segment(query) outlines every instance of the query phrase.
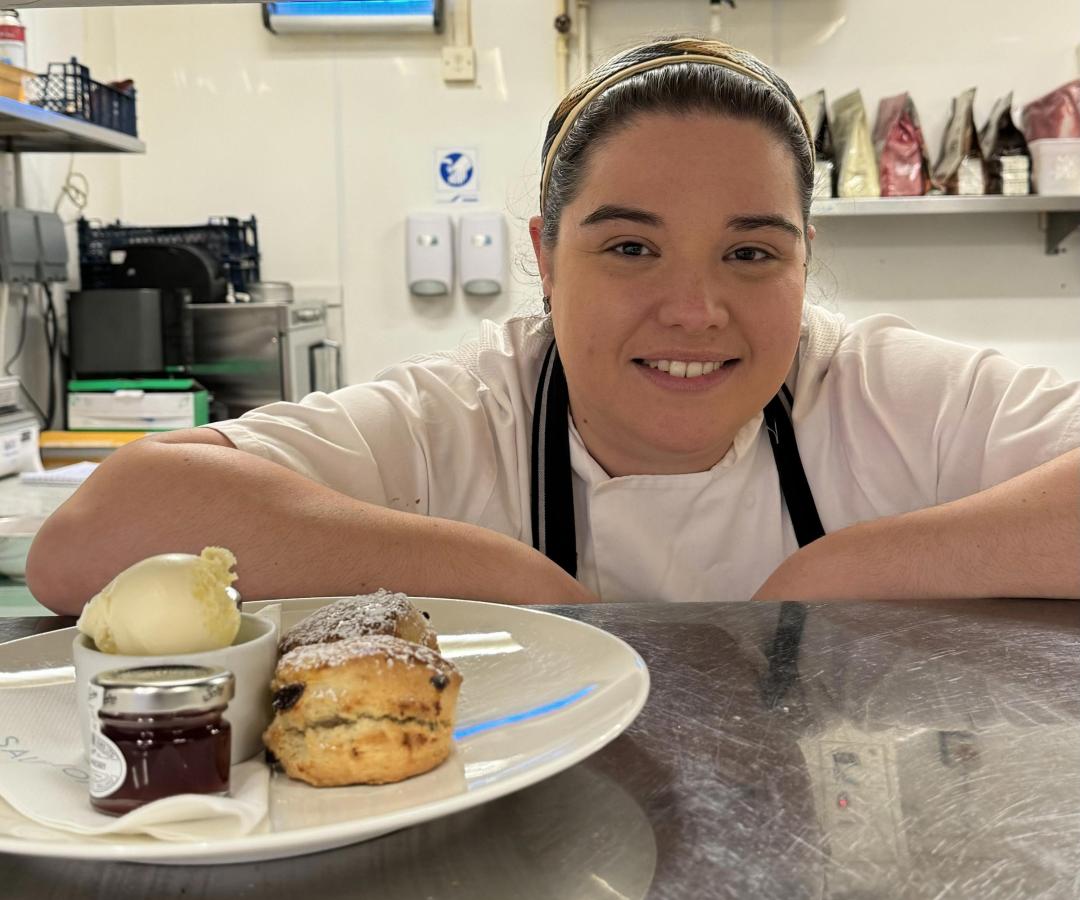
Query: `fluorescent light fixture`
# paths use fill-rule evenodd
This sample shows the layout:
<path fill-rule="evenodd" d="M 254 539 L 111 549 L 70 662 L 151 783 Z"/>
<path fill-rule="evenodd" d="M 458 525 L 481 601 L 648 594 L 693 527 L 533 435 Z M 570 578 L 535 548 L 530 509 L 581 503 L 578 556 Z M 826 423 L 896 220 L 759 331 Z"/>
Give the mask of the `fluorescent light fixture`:
<path fill-rule="evenodd" d="M 384 33 L 419 32 L 438 33 L 442 28 L 443 0 L 331 0 L 290 0 L 290 2 L 268 2 L 263 7 L 264 23 L 268 29 L 275 33 L 379 32 Z"/>

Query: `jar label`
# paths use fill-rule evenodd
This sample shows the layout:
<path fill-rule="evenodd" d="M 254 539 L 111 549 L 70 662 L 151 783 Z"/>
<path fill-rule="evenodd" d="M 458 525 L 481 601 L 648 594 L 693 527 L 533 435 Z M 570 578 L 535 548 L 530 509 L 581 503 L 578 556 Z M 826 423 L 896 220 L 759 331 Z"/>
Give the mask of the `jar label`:
<path fill-rule="evenodd" d="M 91 796 L 99 799 L 110 795 L 122 786 L 127 776 L 127 763 L 123 754 L 115 743 L 98 729 L 94 729 L 91 738 L 90 769 L 91 778 L 89 790 Z"/>

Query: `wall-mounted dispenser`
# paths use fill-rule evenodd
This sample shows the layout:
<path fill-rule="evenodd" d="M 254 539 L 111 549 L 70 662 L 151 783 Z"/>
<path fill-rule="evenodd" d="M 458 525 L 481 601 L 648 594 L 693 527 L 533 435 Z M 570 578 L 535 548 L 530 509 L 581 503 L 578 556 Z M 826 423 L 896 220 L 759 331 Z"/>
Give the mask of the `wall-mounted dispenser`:
<path fill-rule="evenodd" d="M 462 213 L 458 229 L 458 266 L 461 285 L 466 294 L 483 296 L 498 294 L 504 289 L 507 276 L 506 241 L 506 228 L 504 219 L 501 213 L 490 211 L 471 211 Z"/>
<path fill-rule="evenodd" d="M 40 282 L 63 282 L 67 280 L 68 249 L 62 221 L 56 213 L 48 212 L 35 212 L 36 230 L 39 249 L 36 272 L 36 280 Z"/>
<path fill-rule="evenodd" d="M 406 266 L 408 287 L 412 293 L 421 296 L 440 296 L 451 293 L 453 278 L 452 222 L 449 215 L 444 213 L 418 213 L 408 215 L 406 231 Z"/>
<path fill-rule="evenodd" d="M 0 209 L 0 280 L 6 283 L 21 282 L 31 282 L 36 280 L 39 249 L 35 212 L 20 208 Z"/>

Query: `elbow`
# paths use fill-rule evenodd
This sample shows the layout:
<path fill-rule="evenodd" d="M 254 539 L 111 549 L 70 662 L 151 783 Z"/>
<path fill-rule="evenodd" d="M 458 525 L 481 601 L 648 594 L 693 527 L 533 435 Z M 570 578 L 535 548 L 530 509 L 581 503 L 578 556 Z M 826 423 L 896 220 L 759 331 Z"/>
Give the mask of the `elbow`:
<path fill-rule="evenodd" d="M 59 615 L 79 615 L 85 605 L 104 582 L 96 583 L 101 577 L 96 564 L 109 554 L 104 535 L 114 538 L 116 529 L 102 520 L 102 512 L 108 509 L 109 502 L 116 502 L 116 484 L 122 485 L 124 481 L 111 478 L 109 473 L 119 466 L 128 470 L 127 460 L 138 460 L 139 455 L 133 446 L 119 451 L 107 461 L 61 506 L 47 518 L 33 540 L 28 553 L 25 570 L 27 588 L 37 602 Z"/>
<path fill-rule="evenodd" d="M 68 500 L 45 521 L 31 545 L 26 562 L 26 584 L 37 602 L 60 615 L 79 615 L 87 602 L 121 570 L 142 558 L 190 544 L 179 528 L 188 524 L 186 517 L 173 515 L 169 510 L 192 506 L 190 480 L 199 478 L 189 472 L 186 460 L 189 451 L 182 444 L 214 444 L 223 446 L 226 439 L 213 433 L 193 435 L 198 439 L 177 440 L 190 432 L 170 433 L 170 440 L 145 438 L 113 453 Z"/>
<path fill-rule="evenodd" d="M 72 579 L 70 568 L 63 563 L 72 548 L 71 535 L 75 529 L 70 520 L 74 517 L 70 511 L 61 508 L 47 519 L 33 540 L 26 561 L 26 585 L 36 601 L 58 615 L 79 615 L 90 597 L 86 595 L 85 586 Z"/>

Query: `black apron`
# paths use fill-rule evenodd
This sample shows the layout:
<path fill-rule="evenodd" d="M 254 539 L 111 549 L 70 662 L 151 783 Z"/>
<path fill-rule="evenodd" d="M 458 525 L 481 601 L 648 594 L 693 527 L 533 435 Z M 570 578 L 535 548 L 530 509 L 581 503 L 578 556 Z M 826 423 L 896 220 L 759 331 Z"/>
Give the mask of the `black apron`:
<path fill-rule="evenodd" d="M 531 483 L 533 546 L 576 578 L 577 564 L 576 534 L 568 426 L 569 400 L 564 370 L 553 341 L 544 358 L 535 399 L 532 428 Z M 790 416 L 791 395 L 785 384 L 780 391 L 766 406 L 764 415 L 782 492 L 799 546 L 803 547 L 822 536 L 824 532 L 801 461 Z M 779 620 L 770 657 L 770 681 L 774 683 L 771 691 L 791 682 L 806 614 L 802 603 L 781 603 Z"/>

